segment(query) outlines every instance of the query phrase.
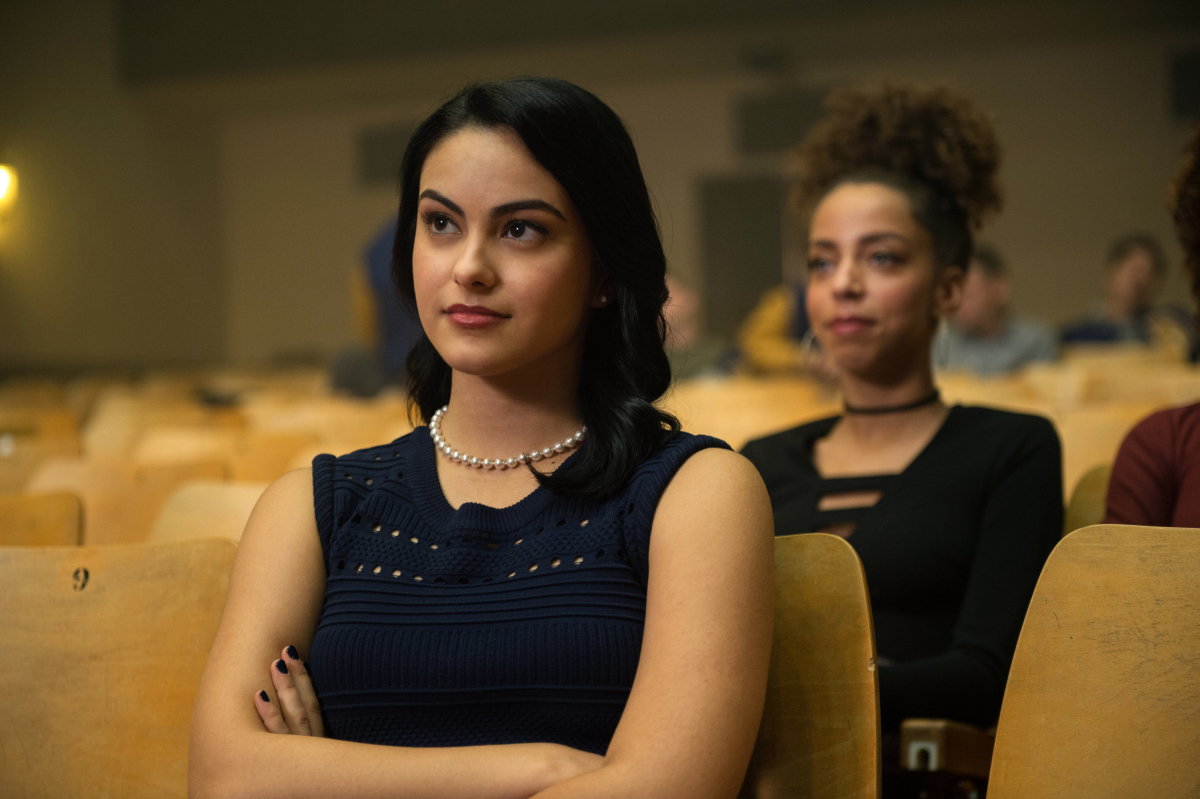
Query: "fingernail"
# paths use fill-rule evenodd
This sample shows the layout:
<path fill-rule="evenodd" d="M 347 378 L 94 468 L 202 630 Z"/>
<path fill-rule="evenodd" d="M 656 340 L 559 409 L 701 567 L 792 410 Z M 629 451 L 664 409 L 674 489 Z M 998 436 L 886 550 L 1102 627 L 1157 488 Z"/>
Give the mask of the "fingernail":
<path fill-rule="evenodd" d="M 275 662 L 277 670 L 283 674 L 288 674 L 288 670 L 285 662 L 281 658 Z"/>
<path fill-rule="evenodd" d="M 298 651 L 296 649 L 293 645 L 287 645 L 286 652 L 289 658 L 296 661 L 299 661 Z"/>
<path fill-rule="evenodd" d="M 270 699 L 268 695 L 264 690 L 260 690 L 259 695 L 260 699 L 265 702 L 270 703 Z"/>

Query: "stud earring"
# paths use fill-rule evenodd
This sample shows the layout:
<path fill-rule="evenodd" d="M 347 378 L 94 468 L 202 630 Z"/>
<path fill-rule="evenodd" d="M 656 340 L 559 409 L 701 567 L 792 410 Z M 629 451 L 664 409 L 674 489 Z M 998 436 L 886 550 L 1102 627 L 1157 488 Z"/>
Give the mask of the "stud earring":
<path fill-rule="evenodd" d="M 605 305 L 608 303 L 608 299 L 606 295 L 600 295 L 599 297 L 599 301 L 601 305 Z"/>

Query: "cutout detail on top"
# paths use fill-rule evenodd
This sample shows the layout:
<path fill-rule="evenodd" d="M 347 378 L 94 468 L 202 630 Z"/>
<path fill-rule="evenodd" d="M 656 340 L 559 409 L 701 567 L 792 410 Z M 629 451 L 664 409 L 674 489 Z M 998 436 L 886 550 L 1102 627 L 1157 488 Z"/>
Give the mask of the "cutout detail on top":
<path fill-rule="evenodd" d="M 856 508 L 867 508 L 875 506 L 882 497 L 882 490 L 868 490 L 866 491 L 851 491 L 830 493 L 822 495 L 819 499 L 817 505 L 817 511 L 838 510 Z"/>

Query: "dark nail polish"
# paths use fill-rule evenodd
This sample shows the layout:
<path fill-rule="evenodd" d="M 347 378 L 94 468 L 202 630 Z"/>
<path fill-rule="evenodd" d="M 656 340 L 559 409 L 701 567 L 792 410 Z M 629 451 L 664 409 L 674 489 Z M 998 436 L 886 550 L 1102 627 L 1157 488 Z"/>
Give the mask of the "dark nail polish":
<path fill-rule="evenodd" d="M 270 699 L 268 695 L 264 690 L 260 690 L 259 697 L 265 702 L 270 703 Z"/>
<path fill-rule="evenodd" d="M 274 663 L 278 671 L 283 674 L 288 674 L 288 670 L 285 662 L 281 658 Z"/>
<path fill-rule="evenodd" d="M 299 659 L 298 652 L 293 645 L 288 645 L 286 649 L 286 654 L 293 660 L 298 661 Z"/>

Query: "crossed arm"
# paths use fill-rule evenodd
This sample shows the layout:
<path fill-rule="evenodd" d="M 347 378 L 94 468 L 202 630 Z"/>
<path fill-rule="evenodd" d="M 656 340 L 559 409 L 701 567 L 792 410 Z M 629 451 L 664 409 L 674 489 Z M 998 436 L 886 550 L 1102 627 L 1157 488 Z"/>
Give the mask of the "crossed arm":
<path fill-rule="evenodd" d="M 319 738 L 319 713 L 300 660 L 308 653 L 323 599 L 325 574 L 312 508 L 311 472 L 303 469 L 280 478 L 263 496 L 250 519 L 239 549 L 226 608 L 197 699 L 189 762 L 189 789 L 192 797 L 408 797 L 450 799 L 457 797 L 565 799 L 611 797 L 733 797 L 738 791 L 762 712 L 771 637 L 773 546 L 770 505 L 759 475 L 743 457 L 721 450 L 703 450 L 685 462 L 661 498 L 653 525 L 645 631 L 641 656 L 630 698 L 604 758 L 553 744 L 523 744 L 454 748 L 408 748 L 370 745 Z M 279 659 L 289 668 L 286 676 L 273 664 Z M 287 646 L 294 645 L 300 658 L 291 659 Z"/>

